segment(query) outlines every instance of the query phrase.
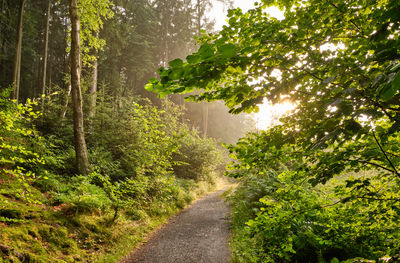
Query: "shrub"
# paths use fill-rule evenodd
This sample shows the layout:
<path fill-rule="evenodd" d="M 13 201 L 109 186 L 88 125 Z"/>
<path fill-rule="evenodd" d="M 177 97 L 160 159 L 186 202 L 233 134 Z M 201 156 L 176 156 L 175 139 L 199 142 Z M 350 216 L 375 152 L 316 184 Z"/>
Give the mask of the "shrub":
<path fill-rule="evenodd" d="M 196 132 L 192 131 L 186 133 L 185 136 L 181 138 L 180 142 L 181 144 L 179 150 L 173 154 L 173 159 L 175 163 L 173 167 L 174 172 L 178 178 L 192 179 L 196 181 L 207 181 L 211 183 L 213 182 L 213 178 L 216 174 L 217 169 L 223 162 L 223 154 L 222 149 L 219 149 L 215 140 L 210 138 L 201 138 Z"/>
<path fill-rule="evenodd" d="M 32 189 L 31 185 L 34 181 L 43 176 L 42 171 L 45 163 L 44 159 L 44 155 L 48 153 L 47 145 L 43 138 L 39 135 L 32 123 L 40 114 L 34 111 L 33 106 L 37 103 L 28 99 L 26 105 L 20 104 L 16 104 L 6 98 L 8 94 L 4 92 L 0 96 L 0 168 L 0 180 L 8 182 L 18 182 L 19 186 L 18 189 L 15 189 L 14 196 L 33 203 L 40 201 L 31 194 Z"/>
<path fill-rule="evenodd" d="M 398 220 L 398 215 L 393 206 L 382 200 L 374 200 L 358 198 L 343 198 L 343 186 L 341 182 L 318 188 L 312 187 L 307 181 L 304 172 L 283 171 L 279 173 L 271 172 L 254 176 L 249 175 L 241 179 L 242 183 L 231 198 L 233 205 L 233 218 L 234 228 L 233 241 L 234 253 L 236 262 L 339 262 L 339 260 L 351 260 L 358 257 L 373 260 L 378 260 L 386 255 L 395 256 L 399 250 L 398 242 L 400 233 L 396 227 Z M 398 191 L 395 185 L 385 184 L 389 192 Z M 381 182 L 372 180 L 371 185 L 376 188 Z M 383 213 L 382 209 L 388 212 Z"/>
<path fill-rule="evenodd" d="M 103 189 L 96 185 L 92 184 L 89 177 L 83 176 L 76 176 L 70 179 L 69 184 L 61 184 L 61 185 L 57 192 L 54 192 L 54 201 L 60 203 L 69 204 L 74 214 L 90 212 L 97 211 L 101 209 L 105 209 L 111 205 L 111 202 L 106 193 Z"/>

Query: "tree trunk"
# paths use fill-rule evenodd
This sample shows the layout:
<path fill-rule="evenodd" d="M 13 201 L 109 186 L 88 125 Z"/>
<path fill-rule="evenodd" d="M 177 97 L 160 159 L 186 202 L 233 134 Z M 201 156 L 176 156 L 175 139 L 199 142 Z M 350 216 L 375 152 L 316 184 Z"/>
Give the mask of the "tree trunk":
<path fill-rule="evenodd" d="M 80 174 L 87 175 L 89 170 L 88 156 L 87 151 L 84 133 L 82 101 L 82 94 L 80 84 L 81 65 L 80 62 L 80 20 L 78 12 L 78 0 L 70 0 L 70 8 L 71 30 L 71 78 L 72 100 L 73 113 L 75 148 L 77 169 Z"/>
<path fill-rule="evenodd" d="M 7 75 L 6 72 L 7 65 L 6 60 L 6 58 L 2 56 L 0 56 L 0 79 L 4 81 L 5 80 Z M 4 27 L 1 27 L 0 35 L 1 43 L 1 54 L 5 55 L 7 51 L 6 44 L 6 42 L 7 38 L 5 33 L 6 31 Z M 5 0 L 2 0 L 0 13 L 3 17 L 4 21 L 2 22 L 7 22 L 6 15 L 6 5 Z"/>
<path fill-rule="evenodd" d="M 13 76 L 12 83 L 14 87 L 12 98 L 18 101 L 19 97 L 19 86 L 20 72 L 21 62 L 20 64 L 21 58 L 22 40 L 23 16 L 24 8 L 24 4 L 25 0 L 20 0 L 19 18 L 18 22 L 17 39 L 14 59 Z"/>
<path fill-rule="evenodd" d="M 62 118 L 65 118 L 66 116 L 66 115 L 68 108 L 69 98 L 71 94 L 71 84 L 70 84 L 66 87 L 68 88 L 67 92 L 65 96 L 64 109 L 62 114 Z"/>
<path fill-rule="evenodd" d="M 207 102 L 201 102 L 202 114 L 202 125 L 203 137 L 205 138 L 207 137 L 208 123 L 208 113 L 209 111 Z M 198 37 L 202 36 L 201 35 L 201 28 L 202 30 L 201 20 L 204 12 L 201 9 L 201 0 L 197 0 L 197 21 L 198 33 Z"/>
<path fill-rule="evenodd" d="M 92 81 L 91 85 L 89 89 L 88 114 L 89 121 L 88 128 L 88 132 L 92 134 L 93 128 L 93 118 L 95 117 L 96 111 L 97 94 L 98 78 L 98 61 L 97 59 L 93 62 L 92 77 Z"/>
<path fill-rule="evenodd" d="M 88 116 L 91 123 L 93 118 L 94 118 L 96 111 L 97 90 L 98 82 L 98 62 L 97 57 L 96 59 L 93 63 L 92 76 L 92 81 L 91 85 L 89 89 L 89 109 Z"/>
<path fill-rule="evenodd" d="M 208 120 L 209 110 L 209 106 L 207 102 L 201 102 L 203 103 L 202 107 L 203 105 L 203 137 L 205 138 L 207 137 L 208 129 Z"/>
<path fill-rule="evenodd" d="M 46 21 L 45 38 L 44 48 L 43 63 L 42 82 L 42 90 L 41 88 L 42 99 L 41 103 L 42 115 L 44 112 L 45 93 L 46 91 L 46 82 L 47 64 L 48 50 L 49 28 L 50 16 L 51 2 L 52 1 L 48 0 L 48 4 Z"/>

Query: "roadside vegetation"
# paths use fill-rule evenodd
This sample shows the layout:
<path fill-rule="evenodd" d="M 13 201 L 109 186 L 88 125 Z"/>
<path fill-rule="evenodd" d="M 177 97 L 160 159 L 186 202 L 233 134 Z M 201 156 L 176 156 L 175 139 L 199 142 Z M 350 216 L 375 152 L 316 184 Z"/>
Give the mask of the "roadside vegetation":
<path fill-rule="evenodd" d="M 224 153 L 215 140 L 201 137 L 179 121 L 181 109 L 169 102 L 163 109 L 158 109 L 145 100 L 133 99 L 125 103 L 118 111 L 114 112 L 104 104 L 98 111 L 99 118 L 92 122 L 91 132 L 87 142 L 90 146 L 91 172 L 86 176 L 77 175 L 74 165 L 74 149 L 72 143 L 67 143 L 64 138 L 73 137 L 72 124 L 62 120 L 57 122 L 56 116 L 47 115 L 44 119 L 37 110 L 37 103 L 33 102 L 24 105 L 11 102 L 3 96 L 0 100 L 2 120 L 0 130 L 1 143 L 0 206 L 0 257 L 2 262 L 113 262 L 125 255 L 153 229 L 198 197 L 215 188 L 220 181 L 218 167 L 223 164 Z"/>

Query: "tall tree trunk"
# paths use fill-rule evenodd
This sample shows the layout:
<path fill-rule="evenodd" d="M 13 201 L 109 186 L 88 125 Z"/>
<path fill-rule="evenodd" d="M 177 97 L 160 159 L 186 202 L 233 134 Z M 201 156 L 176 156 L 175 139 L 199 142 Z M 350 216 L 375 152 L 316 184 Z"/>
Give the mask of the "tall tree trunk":
<path fill-rule="evenodd" d="M 20 88 L 21 70 L 21 46 L 20 48 L 20 52 L 19 50 L 17 65 L 18 65 L 17 70 L 17 76 L 15 84 L 16 82 L 16 95 L 15 99 L 16 99 L 18 103 L 19 98 Z"/>
<path fill-rule="evenodd" d="M 6 68 L 5 57 L 2 57 L 6 54 L 6 39 L 7 39 L 5 35 L 6 30 L 5 29 L 3 26 L 0 26 L 0 36 L 1 46 L 0 51 L 1 49 L 1 54 L 3 54 L 3 56 L 0 56 L 0 79 L 4 81 L 6 78 Z M 2 0 L 1 4 L 1 8 L 0 13 L 3 17 L 4 21 L 1 22 L 7 22 L 6 17 L 8 17 L 4 14 L 6 13 L 5 6 L 5 0 Z"/>
<path fill-rule="evenodd" d="M 0 61 L 0 69 L 1 73 L 0 78 L 3 80 L 5 80 L 7 75 L 6 72 L 7 64 L 5 58 L 1 58 Z M 6 39 L 5 36 L 2 40 L 2 44 L 1 49 L 2 54 L 6 54 L 7 50 L 6 45 Z"/>
<path fill-rule="evenodd" d="M 22 40 L 23 16 L 24 8 L 24 4 L 25 0 L 20 0 L 19 17 L 18 23 L 17 38 L 14 60 L 13 75 L 12 83 L 14 87 L 12 98 L 18 101 L 19 97 L 19 86 L 20 72 L 21 62 L 20 64 L 21 58 Z"/>
<path fill-rule="evenodd" d="M 79 173 L 84 175 L 88 174 L 89 168 L 88 156 L 84 134 L 82 100 L 82 94 L 80 84 L 81 65 L 80 56 L 80 20 L 78 10 L 78 0 L 70 0 L 70 8 L 71 30 L 71 78 L 72 100 L 73 113 L 75 148 L 77 169 Z"/>
<path fill-rule="evenodd" d="M 44 111 L 45 94 L 46 90 L 46 82 L 47 64 L 48 50 L 49 28 L 50 16 L 51 2 L 52 1 L 48 0 L 48 4 L 46 21 L 45 38 L 44 48 L 43 61 L 42 83 L 41 87 L 42 101 L 41 105 L 42 113 L 43 115 Z"/>
<path fill-rule="evenodd" d="M 96 113 L 97 90 L 98 84 L 98 61 L 97 59 L 93 62 L 92 77 L 92 81 L 91 85 L 89 89 L 89 110 L 88 115 L 90 123 L 89 127 L 91 130 L 91 124 L 94 117 Z"/>
<path fill-rule="evenodd" d="M 205 102 L 201 102 L 202 107 L 202 126 L 203 136 L 204 138 L 207 137 L 208 123 L 208 111 L 209 113 L 208 104 Z M 197 19 L 198 35 L 200 38 L 201 34 L 201 28 L 202 30 L 201 20 L 204 12 L 201 9 L 201 0 L 197 0 Z"/>
<path fill-rule="evenodd" d="M 91 85 L 89 89 L 89 110 L 88 115 L 90 122 L 89 128 L 91 129 L 91 124 L 96 112 L 97 89 L 98 83 L 98 60 L 97 57 L 93 63 L 92 74 L 92 81 Z M 99 33 L 97 31 L 96 36 L 97 39 L 99 37 Z M 99 54 L 95 54 L 96 56 Z"/>

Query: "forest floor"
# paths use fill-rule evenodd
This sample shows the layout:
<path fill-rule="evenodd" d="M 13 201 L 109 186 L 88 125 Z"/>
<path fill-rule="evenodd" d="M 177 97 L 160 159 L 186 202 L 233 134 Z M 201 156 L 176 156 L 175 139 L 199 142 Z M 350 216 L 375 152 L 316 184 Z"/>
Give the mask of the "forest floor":
<path fill-rule="evenodd" d="M 214 192 L 195 202 L 176 216 L 148 238 L 147 242 L 137 249 L 130 255 L 120 262 L 123 263 L 187 263 L 207 263 L 227 263 L 231 262 L 229 246 L 228 242 L 230 234 L 229 227 L 229 217 L 230 209 L 221 196 L 226 189 Z"/>

